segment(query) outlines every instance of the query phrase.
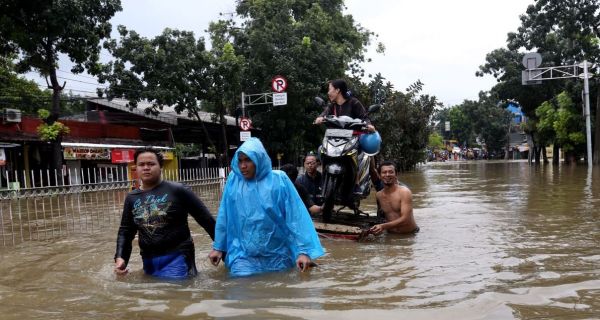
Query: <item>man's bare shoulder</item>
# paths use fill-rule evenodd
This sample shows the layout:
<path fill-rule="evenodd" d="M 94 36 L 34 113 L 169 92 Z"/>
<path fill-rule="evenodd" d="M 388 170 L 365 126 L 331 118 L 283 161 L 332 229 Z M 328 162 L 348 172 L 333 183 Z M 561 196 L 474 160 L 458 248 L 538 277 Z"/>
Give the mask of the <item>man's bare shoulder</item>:
<path fill-rule="evenodd" d="M 408 187 L 403 185 L 399 185 L 399 187 L 396 191 L 397 195 L 398 194 L 403 198 L 412 197 L 412 191 Z"/>
<path fill-rule="evenodd" d="M 390 193 L 390 190 L 385 188 L 377 192 L 376 193 L 376 197 L 380 197 L 385 195 L 394 194 L 408 195 L 412 195 L 412 192 L 408 187 L 401 184 L 397 184 L 394 188 Z"/>

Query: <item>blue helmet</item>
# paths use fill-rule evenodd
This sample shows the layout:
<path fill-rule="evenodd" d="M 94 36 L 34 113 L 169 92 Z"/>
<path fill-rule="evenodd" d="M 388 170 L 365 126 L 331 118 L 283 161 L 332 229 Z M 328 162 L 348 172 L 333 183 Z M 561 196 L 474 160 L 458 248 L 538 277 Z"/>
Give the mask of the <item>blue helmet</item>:
<path fill-rule="evenodd" d="M 382 141 L 380 136 L 378 132 L 374 131 L 376 132 L 362 134 L 359 139 L 360 146 L 362 150 L 366 153 L 370 155 L 374 155 L 378 153 L 380 149 L 381 141 Z"/>

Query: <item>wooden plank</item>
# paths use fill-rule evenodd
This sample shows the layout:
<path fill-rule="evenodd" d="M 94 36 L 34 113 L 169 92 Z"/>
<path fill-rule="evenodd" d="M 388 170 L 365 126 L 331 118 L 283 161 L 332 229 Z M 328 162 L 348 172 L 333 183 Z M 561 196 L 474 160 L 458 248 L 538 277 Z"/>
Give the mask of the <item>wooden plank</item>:
<path fill-rule="evenodd" d="M 316 230 L 319 231 L 324 231 L 336 233 L 356 234 L 360 234 L 363 230 L 359 227 L 346 225 L 338 224 L 326 223 L 318 222 L 313 222 Z"/>

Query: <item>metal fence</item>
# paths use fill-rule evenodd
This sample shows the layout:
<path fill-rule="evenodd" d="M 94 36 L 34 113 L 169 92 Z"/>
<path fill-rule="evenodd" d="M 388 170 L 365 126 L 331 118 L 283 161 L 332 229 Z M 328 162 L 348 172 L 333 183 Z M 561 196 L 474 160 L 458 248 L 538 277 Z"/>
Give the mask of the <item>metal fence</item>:
<path fill-rule="evenodd" d="M 25 188 L 12 188 L 0 190 L 0 242 L 4 246 L 14 245 L 25 241 L 44 240 L 49 240 L 79 233 L 93 233 L 119 224 L 122 210 L 123 201 L 134 184 L 134 180 L 127 180 L 127 174 L 99 175 L 95 172 L 90 171 L 88 175 L 83 171 L 80 179 L 71 179 L 66 185 L 38 186 L 33 183 Z M 224 168 L 201 168 L 196 169 L 184 169 L 175 171 L 163 170 L 163 176 L 166 180 L 177 181 L 189 186 L 203 201 L 210 208 L 216 208 L 220 199 L 228 169 Z"/>

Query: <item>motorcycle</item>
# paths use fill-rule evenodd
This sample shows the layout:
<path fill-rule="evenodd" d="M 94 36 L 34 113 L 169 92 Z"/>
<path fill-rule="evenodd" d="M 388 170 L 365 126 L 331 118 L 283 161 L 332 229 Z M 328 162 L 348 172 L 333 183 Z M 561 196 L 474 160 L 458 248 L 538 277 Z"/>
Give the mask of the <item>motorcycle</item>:
<path fill-rule="evenodd" d="M 378 153 L 378 148 L 367 153 L 360 145 L 361 135 L 368 134 L 367 123 L 360 119 L 356 119 L 346 116 L 326 116 L 323 122 L 327 128 L 319 151 L 322 164 L 323 184 L 321 197 L 323 202 L 322 212 L 323 216 L 323 222 L 331 222 L 335 204 L 352 209 L 356 215 L 363 212 L 359 209 L 361 200 L 367 197 L 370 193 L 371 188 L 369 171 L 370 157 Z M 373 105 L 368 108 L 369 113 L 376 112 L 381 106 Z"/>

